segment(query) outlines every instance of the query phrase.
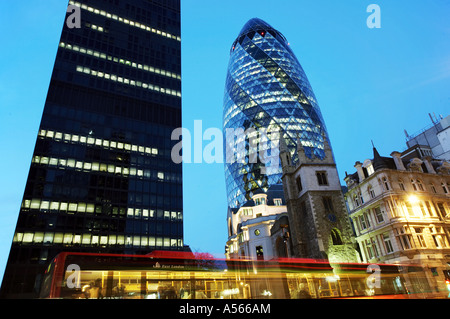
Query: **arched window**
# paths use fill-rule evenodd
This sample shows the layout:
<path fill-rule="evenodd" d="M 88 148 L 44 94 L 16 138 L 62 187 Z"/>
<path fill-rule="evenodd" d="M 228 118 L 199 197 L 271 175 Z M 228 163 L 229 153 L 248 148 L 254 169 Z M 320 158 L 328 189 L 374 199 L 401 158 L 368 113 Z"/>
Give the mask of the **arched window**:
<path fill-rule="evenodd" d="M 418 179 L 416 182 L 417 182 L 417 184 L 419 191 L 424 191 L 424 188 L 421 180 Z"/>
<path fill-rule="evenodd" d="M 335 228 L 331 230 L 331 236 L 333 245 L 341 245 L 343 244 L 341 235 L 338 229 Z"/>
<path fill-rule="evenodd" d="M 382 180 L 382 182 L 386 191 L 389 191 L 390 189 L 390 187 L 388 179 L 385 177 L 383 177 Z"/>
<path fill-rule="evenodd" d="M 370 184 L 367 189 L 367 191 L 372 199 L 376 197 L 375 191 L 374 190 L 372 186 Z"/>
<path fill-rule="evenodd" d="M 412 178 L 411 180 L 411 183 L 413 187 L 414 191 L 417 191 L 417 187 L 415 182 Z"/>
<path fill-rule="evenodd" d="M 424 188 L 422 183 L 421 180 L 418 179 L 416 180 L 411 179 L 411 181 L 414 191 L 424 191 Z"/>
<path fill-rule="evenodd" d="M 403 180 L 401 179 L 399 179 L 398 182 L 399 186 L 402 191 L 405 191 L 406 190 L 404 184 Z"/>
<path fill-rule="evenodd" d="M 433 183 L 430 183 L 429 186 L 431 190 L 433 193 L 437 193 L 436 189 Z"/>

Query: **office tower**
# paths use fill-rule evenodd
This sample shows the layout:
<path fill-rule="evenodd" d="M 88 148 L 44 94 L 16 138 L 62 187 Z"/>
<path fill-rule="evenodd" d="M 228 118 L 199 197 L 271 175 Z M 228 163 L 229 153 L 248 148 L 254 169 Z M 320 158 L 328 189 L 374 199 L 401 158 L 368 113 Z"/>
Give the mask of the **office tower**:
<path fill-rule="evenodd" d="M 2 297 L 37 297 L 40 288 L 42 275 L 48 262 L 59 252 L 68 251 L 144 254 L 156 249 L 183 250 L 182 166 L 171 162 L 171 133 L 174 128 L 181 127 L 181 69 L 180 0 L 125 0 L 117 1 L 95 0 L 77 0 L 68 3 L 79 9 L 81 20 L 78 26 L 74 23 L 70 9 L 66 16 L 67 20 L 64 24 L 23 199 L 2 286 Z"/>
<path fill-rule="evenodd" d="M 314 156 L 324 158 L 324 138 L 328 138 L 325 125 L 315 97 L 306 75 L 284 36 L 264 21 L 256 18 L 250 20 L 243 28 L 231 48 L 229 65 L 227 75 L 223 110 L 224 130 L 231 129 L 255 130 L 259 132 L 265 129 L 268 132 L 277 130 L 283 136 L 292 155 L 292 161 L 297 162 L 296 142 L 299 137 L 308 157 Z M 240 141 L 239 138 L 230 138 L 225 135 L 225 147 L 238 153 L 240 148 L 246 150 L 242 160 L 232 160 L 229 156 L 226 160 L 225 170 L 228 204 L 230 208 L 237 208 L 251 198 L 253 193 L 261 190 L 265 192 L 272 185 L 281 183 L 282 172 L 280 162 L 276 167 L 262 171 L 268 162 L 261 158 L 257 161 L 251 160 L 253 148 L 248 140 L 243 148 L 237 145 Z M 256 140 L 262 150 L 261 140 Z M 268 152 L 267 157 L 275 154 Z M 271 139 L 277 139 L 272 134 Z"/>

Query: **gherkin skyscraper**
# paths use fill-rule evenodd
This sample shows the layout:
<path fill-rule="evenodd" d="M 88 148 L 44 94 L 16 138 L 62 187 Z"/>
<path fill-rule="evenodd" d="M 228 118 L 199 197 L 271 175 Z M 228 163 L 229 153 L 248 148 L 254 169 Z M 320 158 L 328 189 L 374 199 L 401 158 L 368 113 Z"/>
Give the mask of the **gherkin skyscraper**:
<path fill-rule="evenodd" d="M 324 141 L 328 136 L 322 115 L 307 76 L 292 50 L 286 38 L 278 31 L 261 19 L 255 18 L 247 22 L 232 45 L 226 80 L 223 115 L 223 130 L 233 129 L 277 130 L 284 140 L 296 163 L 296 146 L 300 141 L 308 156 L 324 157 Z M 274 169 L 264 171 L 265 165 L 261 158 L 257 161 L 249 160 L 252 154 L 249 138 L 245 139 L 244 149 L 238 147 L 239 139 L 229 139 L 225 133 L 224 147 L 239 152 L 240 149 L 246 154 L 241 154 L 243 160 L 231 161 L 228 157 L 225 161 L 225 175 L 229 208 L 237 208 L 251 198 L 255 192 L 266 191 L 272 185 L 280 183 L 282 173 L 280 164 Z"/>

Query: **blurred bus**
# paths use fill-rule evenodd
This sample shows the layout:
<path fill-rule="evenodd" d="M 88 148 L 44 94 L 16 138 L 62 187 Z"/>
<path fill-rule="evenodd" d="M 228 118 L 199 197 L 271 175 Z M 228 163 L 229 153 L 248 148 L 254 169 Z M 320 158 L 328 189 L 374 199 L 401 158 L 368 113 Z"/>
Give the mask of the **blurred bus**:
<path fill-rule="evenodd" d="M 53 259 L 45 272 L 40 298 L 82 299 L 91 298 L 146 299 L 309 299 L 336 298 L 430 298 L 435 296 L 426 279 L 424 270 L 420 267 L 408 265 L 339 263 L 331 265 L 327 260 L 285 258 L 266 261 L 247 259 L 221 259 L 190 253 L 157 251 L 147 255 L 94 254 L 86 253 L 62 253 Z"/>

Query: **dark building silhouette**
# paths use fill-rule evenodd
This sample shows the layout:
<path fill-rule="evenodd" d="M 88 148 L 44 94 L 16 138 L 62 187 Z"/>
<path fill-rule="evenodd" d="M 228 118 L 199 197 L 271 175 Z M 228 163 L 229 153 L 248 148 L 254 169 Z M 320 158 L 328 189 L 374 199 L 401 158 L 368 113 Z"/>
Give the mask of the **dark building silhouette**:
<path fill-rule="evenodd" d="M 1 296 L 5 298 L 33 298 L 38 296 L 43 274 L 47 265 L 59 252 L 68 251 L 144 254 L 156 249 L 183 250 L 182 166 L 171 162 L 171 132 L 181 125 L 181 69 L 180 0 L 79 0 L 68 2 L 80 8 L 81 23 L 79 28 L 71 28 L 65 23 L 63 29 L 33 156 L 10 253 L 2 284 Z"/>

